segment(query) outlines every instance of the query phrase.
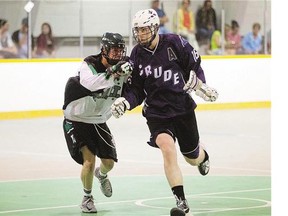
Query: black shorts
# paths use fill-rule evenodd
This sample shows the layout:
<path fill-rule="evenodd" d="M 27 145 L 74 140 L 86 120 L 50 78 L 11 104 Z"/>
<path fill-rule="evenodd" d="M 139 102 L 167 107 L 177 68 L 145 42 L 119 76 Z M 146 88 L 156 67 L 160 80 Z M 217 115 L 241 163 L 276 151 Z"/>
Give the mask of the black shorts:
<path fill-rule="evenodd" d="M 156 141 L 157 136 L 161 133 L 166 133 L 172 136 L 175 142 L 177 139 L 180 149 L 181 153 L 187 157 L 193 159 L 197 158 L 199 155 L 199 135 L 196 118 L 194 110 L 186 115 L 173 118 L 169 119 L 162 119 L 152 118 L 147 119 L 147 124 L 149 128 L 151 135 L 148 144 L 154 147 L 158 147 Z"/>
<path fill-rule="evenodd" d="M 87 146 L 90 151 L 95 155 L 100 158 L 107 159 L 112 159 L 117 163 L 117 156 L 115 144 L 113 137 L 106 123 L 98 124 L 93 124 L 71 121 L 64 118 L 63 124 L 63 128 L 66 141 L 68 149 L 72 158 L 78 163 L 83 165 L 83 159 L 81 149 L 83 146 Z"/>

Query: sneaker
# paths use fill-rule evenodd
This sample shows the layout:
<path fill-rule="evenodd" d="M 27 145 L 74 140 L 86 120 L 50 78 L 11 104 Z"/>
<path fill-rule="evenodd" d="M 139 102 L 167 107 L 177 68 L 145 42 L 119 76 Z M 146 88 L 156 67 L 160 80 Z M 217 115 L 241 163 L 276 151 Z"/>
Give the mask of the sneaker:
<path fill-rule="evenodd" d="M 93 196 L 87 197 L 89 196 L 84 196 L 82 202 L 81 206 L 79 207 L 81 208 L 83 213 L 97 213 L 97 211 L 95 207 L 94 202 Z"/>
<path fill-rule="evenodd" d="M 200 173 L 200 174 L 204 176 L 208 174 L 210 169 L 210 164 L 209 157 L 206 151 L 205 152 L 206 157 L 205 155 L 206 160 L 205 160 L 199 164 L 198 169 Z"/>
<path fill-rule="evenodd" d="M 170 212 L 170 216 L 185 216 L 185 212 L 175 207 L 171 209 Z"/>
<path fill-rule="evenodd" d="M 190 212 L 189 211 L 189 208 L 188 203 L 186 199 L 183 200 L 179 199 L 181 200 L 177 200 L 176 203 L 177 208 L 180 209 L 186 213 Z"/>
<path fill-rule="evenodd" d="M 180 200 L 182 199 L 178 200 L 177 198 L 176 202 L 176 206 L 178 206 L 173 208 L 170 210 L 170 216 L 185 216 L 189 211 L 190 210 L 188 204 L 187 200 Z"/>
<path fill-rule="evenodd" d="M 112 195 L 112 186 L 109 179 L 108 180 L 108 175 L 106 175 L 106 177 L 101 176 L 100 173 L 100 167 L 97 167 L 95 170 L 95 177 L 98 178 L 98 179 L 100 183 L 100 188 L 103 194 L 107 197 L 111 197 Z"/>

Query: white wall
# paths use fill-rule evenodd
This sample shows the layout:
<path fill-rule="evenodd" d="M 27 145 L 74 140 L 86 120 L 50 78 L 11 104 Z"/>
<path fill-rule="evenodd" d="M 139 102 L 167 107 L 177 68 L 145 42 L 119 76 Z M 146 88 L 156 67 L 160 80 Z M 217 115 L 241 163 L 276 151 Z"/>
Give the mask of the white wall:
<path fill-rule="evenodd" d="M 57 63 L 39 62 L 29 63 L 0 63 L 0 74 L 1 78 L 0 95 L 0 102 L 1 106 L 0 111 L 13 111 L 36 110 L 57 109 L 61 109 L 63 101 L 64 95 L 65 83 L 69 76 L 75 75 L 80 62 L 59 62 Z"/>
<path fill-rule="evenodd" d="M 246 59 L 204 59 L 202 65 L 203 69 L 205 72 L 207 84 L 217 89 L 219 93 L 219 98 L 217 102 L 221 103 L 238 102 L 271 101 L 270 88 L 270 72 L 271 58 L 249 58 Z M 202 99 L 194 97 L 198 103 L 203 103 Z"/>
<path fill-rule="evenodd" d="M 0 63 L 0 74 L 1 78 L 0 91 L 0 112 L 38 110 L 61 109 L 63 105 L 65 84 L 69 76 L 76 74 L 81 62 L 76 61 L 74 62 L 32 62 Z M 202 66 L 206 74 L 207 84 L 217 89 L 219 93 L 219 98 L 218 103 L 237 102 L 247 102 L 270 101 L 270 70 L 271 58 L 254 58 L 246 59 L 242 58 L 236 59 L 231 59 L 202 59 Z M 205 103 L 200 99 L 195 96 L 197 103 Z"/>

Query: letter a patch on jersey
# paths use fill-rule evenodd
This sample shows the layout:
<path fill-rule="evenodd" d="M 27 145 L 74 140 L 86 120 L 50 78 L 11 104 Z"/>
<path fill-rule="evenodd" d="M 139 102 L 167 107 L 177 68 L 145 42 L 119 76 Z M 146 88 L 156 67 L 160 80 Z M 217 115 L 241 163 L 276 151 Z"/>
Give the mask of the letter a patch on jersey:
<path fill-rule="evenodd" d="M 169 61 L 177 60 L 177 57 L 171 47 L 168 47 L 167 49 Z"/>

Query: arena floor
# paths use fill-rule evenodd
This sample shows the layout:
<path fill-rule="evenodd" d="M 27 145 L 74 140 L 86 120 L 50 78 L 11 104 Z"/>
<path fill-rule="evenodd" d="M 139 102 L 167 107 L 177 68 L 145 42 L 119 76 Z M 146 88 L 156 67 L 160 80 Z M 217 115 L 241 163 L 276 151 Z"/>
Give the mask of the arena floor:
<path fill-rule="evenodd" d="M 186 196 L 190 205 L 193 215 L 210 216 L 266 216 L 271 215 L 271 128 L 270 109 L 245 109 L 241 110 L 209 111 L 196 111 L 201 140 L 210 154 L 211 168 L 209 175 L 204 177 L 199 174 L 197 168 L 189 166 L 178 153 L 178 159 L 183 173 Z M 71 159 L 67 149 L 62 130 L 62 117 L 44 118 L 0 121 L 0 171 L 0 215 L 23 216 L 72 216 L 87 215 L 82 213 L 79 207 L 83 195 L 81 183 L 79 176 L 81 167 Z M 110 177 L 113 187 L 113 197 L 107 198 L 101 194 L 98 182 L 94 181 L 93 195 L 98 213 L 88 215 L 107 216 L 168 216 L 170 209 L 176 205 L 164 174 L 162 158 L 160 151 L 147 145 L 149 135 L 145 120 L 140 114 L 128 114 L 119 119 L 111 118 L 108 123 L 116 141 L 119 161 L 110 173 Z"/>

